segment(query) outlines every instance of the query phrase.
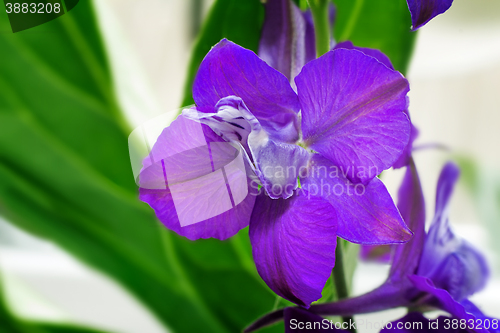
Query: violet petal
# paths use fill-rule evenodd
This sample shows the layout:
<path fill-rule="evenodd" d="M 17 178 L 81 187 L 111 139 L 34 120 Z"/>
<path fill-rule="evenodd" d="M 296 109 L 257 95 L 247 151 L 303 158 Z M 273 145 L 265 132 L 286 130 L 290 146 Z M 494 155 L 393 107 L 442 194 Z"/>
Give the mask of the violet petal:
<path fill-rule="evenodd" d="M 139 176 L 140 199 L 152 207 L 160 221 L 168 228 L 192 240 L 203 238 L 227 239 L 248 225 L 255 200 L 248 176 L 251 172 L 241 152 L 220 138 L 207 126 L 179 116 L 170 126 L 163 130 L 148 156 L 144 161 L 144 167 Z"/>
<path fill-rule="evenodd" d="M 419 266 L 418 275 L 430 278 L 436 286 L 447 290 L 453 298 L 459 301 L 471 295 L 484 287 L 489 276 L 489 269 L 485 258 L 470 244 L 463 239 L 454 234 L 449 223 L 448 210 L 451 195 L 459 175 L 459 168 L 452 163 L 448 163 L 443 169 L 438 182 L 436 198 L 436 213 L 428 233 Z"/>
<path fill-rule="evenodd" d="M 409 142 L 410 121 L 404 112 L 407 104 L 406 97 L 409 89 L 407 80 L 398 72 L 391 70 L 374 58 L 356 50 L 338 49 L 329 52 L 317 59 L 305 65 L 302 71 L 296 78 L 299 98 L 302 110 L 302 129 L 304 143 L 332 161 L 335 165 L 355 170 L 354 175 L 348 174 L 350 181 L 365 183 L 392 165 L 398 159 Z M 358 175 L 360 170 L 364 171 L 362 175 Z"/>
<path fill-rule="evenodd" d="M 338 227 L 337 235 L 353 243 L 370 244 L 390 244 L 407 242 L 411 237 L 412 233 L 407 227 L 383 183 L 377 178 L 372 179 L 367 185 L 351 183 L 344 175 L 342 170 L 327 159 L 315 153 L 310 162 L 306 175 L 300 174 L 302 188 L 314 195 L 319 195 L 327 199 L 334 206 L 337 213 Z"/>
<path fill-rule="evenodd" d="M 443 13 L 451 7 L 453 0 L 407 0 L 408 7 L 410 11 L 412 20 L 412 30 L 417 30 L 428 22 L 433 18 L 438 15 Z"/>
<path fill-rule="evenodd" d="M 335 263 L 336 231 L 336 216 L 334 208 L 325 200 L 319 197 L 310 196 L 302 190 L 287 200 L 279 199 L 272 199 L 264 194 L 259 195 L 256 200 L 250 223 L 249 234 L 252 246 L 253 256 L 259 274 L 270 288 L 278 295 L 301 306 L 308 307 L 310 303 L 320 298 L 323 287 L 330 275 Z"/>

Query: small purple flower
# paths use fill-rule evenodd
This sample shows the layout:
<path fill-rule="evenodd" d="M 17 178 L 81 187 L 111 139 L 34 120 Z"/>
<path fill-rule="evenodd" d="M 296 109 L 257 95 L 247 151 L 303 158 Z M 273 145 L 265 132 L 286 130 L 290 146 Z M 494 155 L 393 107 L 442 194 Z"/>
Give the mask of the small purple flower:
<path fill-rule="evenodd" d="M 164 129 L 145 161 L 140 177 L 140 198 L 154 209 L 157 216 L 168 228 L 192 240 L 212 237 L 224 240 L 248 225 L 257 270 L 269 287 L 280 296 L 305 307 L 321 297 L 321 291 L 335 263 L 336 236 L 358 243 L 382 244 L 407 242 L 411 235 L 385 187 L 376 175 L 391 166 L 399 158 L 409 141 L 410 123 L 406 114 L 408 83 L 400 73 L 389 68 L 374 58 L 356 50 L 338 49 L 306 64 L 295 79 L 297 94 L 292 88 L 287 78 L 251 52 L 227 40 L 221 40 L 207 55 L 201 64 L 193 85 L 193 96 L 197 106 L 185 110 L 168 128 Z"/>
<path fill-rule="evenodd" d="M 416 30 L 423 26 L 433 18 L 438 15 L 443 13 L 451 7 L 453 0 L 407 0 L 408 7 L 410 11 L 412 20 L 412 30 Z"/>

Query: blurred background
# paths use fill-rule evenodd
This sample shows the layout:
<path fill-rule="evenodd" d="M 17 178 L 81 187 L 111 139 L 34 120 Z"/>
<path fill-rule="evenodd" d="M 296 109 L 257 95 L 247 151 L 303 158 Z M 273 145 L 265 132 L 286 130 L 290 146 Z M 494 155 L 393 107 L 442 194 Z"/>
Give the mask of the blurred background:
<path fill-rule="evenodd" d="M 493 278 L 485 290 L 472 297 L 479 307 L 491 315 L 500 315 L 500 243 L 497 239 L 500 233 L 500 0 L 456 0 L 450 10 L 434 19 L 419 31 L 408 75 L 410 82 L 410 111 L 413 122 L 421 131 L 415 145 L 420 148 L 415 154 L 427 202 L 427 219 L 432 218 L 436 182 L 441 168 L 448 159 L 455 159 L 463 168 L 461 180 L 452 202 L 451 219 L 456 231 L 485 252 L 493 268 Z M 153 117 L 180 107 L 192 45 L 201 22 L 212 4 L 212 0 L 96 0 L 97 18 L 110 59 L 111 70 L 119 102 L 133 128 Z M 158 333 L 166 331 L 154 316 L 135 298 L 109 278 L 81 263 L 53 244 L 27 234 L 0 217 L 0 264 L 6 296 L 14 311 L 22 317 L 47 320 L 60 320 L 84 324 L 114 332 L 133 333 Z M 388 267 L 367 263 L 359 265 L 354 277 L 354 293 L 358 294 L 376 286 L 384 280 Z M 378 332 L 380 323 L 404 314 L 404 310 L 395 310 L 387 313 L 357 317 L 360 332 Z M 389 171 L 383 174 L 383 179 L 395 197 L 403 171 Z"/>

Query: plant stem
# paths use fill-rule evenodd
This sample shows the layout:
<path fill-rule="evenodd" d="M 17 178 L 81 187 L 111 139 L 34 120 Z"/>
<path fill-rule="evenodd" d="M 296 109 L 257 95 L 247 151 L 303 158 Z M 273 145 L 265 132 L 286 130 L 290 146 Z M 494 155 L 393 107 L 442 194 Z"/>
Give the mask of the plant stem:
<path fill-rule="evenodd" d="M 343 244 L 341 239 L 337 237 L 337 244 L 335 253 L 336 259 L 335 266 L 332 271 L 333 277 L 338 299 L 343 299 L 349 297 L 349 292 L 346 281 L 345 276 L 344 267 Z M 342 318 L 343 322 L 347 322 L 350 328 L 350 324 L 354 322 L 353 316 L 343 316 Z M 357 329 L 349 329 L 350 332 L 355 333 Z"/>
<path fill-rule="evenodd" d="M 328 6 L 329 0 L 307 0 L 312 13 L 314 24 L 315 32 L 316 52 L 316 56 L 319 57 L 324 54 L 330 50 L 330 28 L 328 10 Z"/>

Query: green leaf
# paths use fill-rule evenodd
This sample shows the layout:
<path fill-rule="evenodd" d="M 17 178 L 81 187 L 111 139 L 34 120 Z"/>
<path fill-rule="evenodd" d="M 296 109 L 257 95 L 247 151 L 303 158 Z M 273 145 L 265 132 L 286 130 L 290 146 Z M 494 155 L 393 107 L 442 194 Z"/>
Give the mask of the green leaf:
<path fill-rule="evenodd" d="M 356 46 L 373 48 L 378 49 L 385 53 L 391 60 L 395 68 L 403 73 L 406 73 L 413 48 L 416 32 L 411 32 L 411 17 L 405 0 L 334 0 L 337 10 L 336 21 L 334 31 L 335 39 L 339 42 L 350 40 Z"/>
<path fill-rule="evenodd" d="M 192 51 L 189 65 L 182 106 L 186 106 L 194 103 L 192 96 L 192 86 L 196 73 L 201 62 L 210 49 L 222 39 L 226 38 L 246 48 L 257 52 L 262 24 L 264 19 L 264 9 L 260 0 L 216 0 L 212 6 L 207 18 L 203 25 L 202 30 L 196 41 Z"/>
<path fill-rule="evenodd" d="M 113 85 L 105 51 L 96 24 L 91 1 L 82 1 L 69 13 L 48 23 L 16 34 L 6 33 L 0 34 L 0 148 L 0 213 L 17 226 L 31 233 L 54 242 L 90 266 L 107 274 L 129 290 L 173 332 L 236 332 L 273 307 L 276 297 L 258 276 L 252 260 L 248 236 L 245 231 L 226 242 L 211 240 L 191 242 L 168 231 L 159 223 L 149 207 L 138 201 L 138 193 L 132 173 L 128 154 L 127 139 L 129 131 L 113 94 Z M 0 32 L 9 24 L 5 13 L 0 11 Z M 241 8 L 236 2 L 230 2 L 231 7 Z M 243 36 L 235 28 L 234 36 Z"/>

